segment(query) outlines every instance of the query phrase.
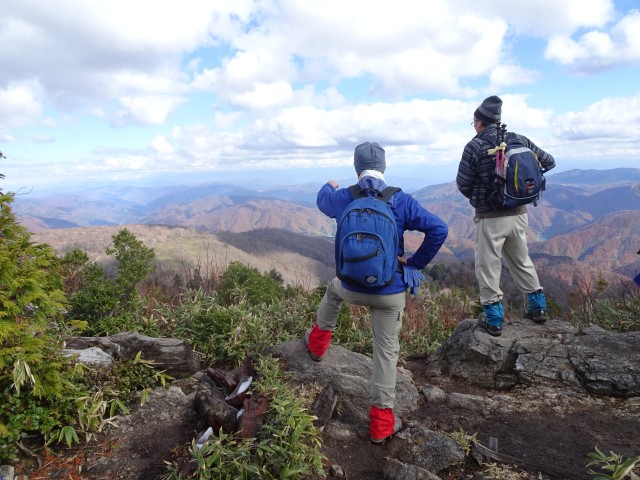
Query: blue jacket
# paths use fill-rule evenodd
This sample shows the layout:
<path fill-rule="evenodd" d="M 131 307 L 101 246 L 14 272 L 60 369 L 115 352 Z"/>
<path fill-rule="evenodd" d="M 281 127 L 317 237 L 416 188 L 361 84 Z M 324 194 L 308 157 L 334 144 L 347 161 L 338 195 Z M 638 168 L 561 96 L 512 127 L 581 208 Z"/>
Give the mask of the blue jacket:
<path fill-rule="evenodd" d="M 397 191 L 389 202 L 392 210 L 394 212 L 400 241 L 399 250 L 399 255 L 404 256 L 404 242 L 403 235 L 406 230 L 412 230 L 422 232 L 426 235 L 421 245 L 411 258 L 407 259 L 407 264 L 421 270 L 432 260 L 444 242 L 448 234 L 448 228 L 444 221 L 424 208 L 410 195 L 401 191 Z M 351 194 L 347 188 L 333 189 L 335 188 L 327 182 L 319 191 L 317 197 L 317 207 L 326 215 L 335 219 L 339 223 L 346 208 L 353 199 Z M 407 287 L 403 280 L 401 272 L 397 272 L 395 281 L 391 285 L 375 289 L 364 287 L 360 288 L 342 282 L 344 287 L 349 290 L 364 293 L 387 294 L 393 294 L 405 291 Z M 370 177 L 365 177 L 357 183 L 363 189 L 371 188 L 382 192 L 387 185 L 383 181 Z"/>

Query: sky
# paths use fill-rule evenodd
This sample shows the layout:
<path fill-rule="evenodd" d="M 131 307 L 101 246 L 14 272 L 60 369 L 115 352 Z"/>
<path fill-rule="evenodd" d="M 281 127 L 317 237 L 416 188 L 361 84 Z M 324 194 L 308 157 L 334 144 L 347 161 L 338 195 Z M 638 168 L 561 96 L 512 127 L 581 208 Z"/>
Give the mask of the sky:
<path fill-rule="evenodd" d="M 0 160 L 1 190 L 34 192 L 91 185 L 155 185 L 188 182 L 239 181 L 247 186 L 271 183 L 289 184 L 324 181 L 334 175 L 351 175 L 354 146 L 365 141 L 378 142 L 386 149 L 387 174 L 423 186 L 454 181 L 463 146 L 473 137 L 473 112 L 485 97 L 498 94 L 503 100 L 502 119 L 508 129 L 525 135 L 556 158 L 557 170 L 640 167 L 640 0 L 483 0 L 322 0 L 314 2 L 306 0 L 3 0 L 0 23 L 0 151 L 7 157 Z"/>

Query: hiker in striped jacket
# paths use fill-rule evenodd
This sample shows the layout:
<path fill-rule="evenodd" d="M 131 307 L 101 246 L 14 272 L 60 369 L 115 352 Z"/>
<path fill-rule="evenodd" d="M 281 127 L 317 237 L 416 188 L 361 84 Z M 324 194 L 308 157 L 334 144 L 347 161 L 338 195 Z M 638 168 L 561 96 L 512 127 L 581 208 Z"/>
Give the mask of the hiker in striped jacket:
<path fill-rule="evenodd" d="M 504 320 L 503 293 L 500 288 L 501 258 L 505 262 L 519 290 L 527 295 L 526 317 L 533 319 L 537 323 L 545 323 L 547 316 L 546 298 L 541 286 L 534 266 L 529 256 L 526 235 L 528 220 L 526 205 L 510 209 L 492 209 L 487 202 L 487 194 L 491 189 L 495 167 L 495 155 L 488 154 L 488 150 L 496 147 L 498 131 L 501 115 L 502 100 L 495 95 L 485 99 L 475 112 L 472 124 L 477 135 L 465 145 L 459 166 L 456 181 L 459 191 L 468 199 L 475 210 L 476 237 L 475 268 L 483 311 L 478 323 L 491 335 L 500 337 Z M 552 156 L 538 147 L 525 136 L 508 133 L 535 153 L 544 172 L 556 167 Z"/>

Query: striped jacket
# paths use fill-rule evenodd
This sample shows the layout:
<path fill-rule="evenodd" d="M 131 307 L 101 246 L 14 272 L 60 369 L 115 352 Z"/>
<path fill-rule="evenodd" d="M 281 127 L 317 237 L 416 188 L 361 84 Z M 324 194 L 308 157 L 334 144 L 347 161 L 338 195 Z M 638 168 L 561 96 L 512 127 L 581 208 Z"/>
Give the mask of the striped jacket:
<path fill-rule="evenodd" d="M 497 125 L 493 124 L 487 126 L 470 141 L 465 146 L 459 166 L 456 181 L 459 191 L 467 198 L 476 211 L 476 215 L 491 213 L 497 216 L 506 216 L 526 212 L 526 207 L 521 207 L 511 210 L 495 211 L 489 207 L 486 201 L 487 190 L 493 180 L 493 174 L 495 167 L 495 156 L 487 154 L 487 150 L 496 146 L 497 142 Z M 555 167 L 555 161 L 553 157 L 538 147 L 526 137 L 508 131 L 505 141 L 509 144 L 509 139 L 517 138 L 520 143 L 526 146 L 536 154 L 542 167 L 545 172 Z"/>

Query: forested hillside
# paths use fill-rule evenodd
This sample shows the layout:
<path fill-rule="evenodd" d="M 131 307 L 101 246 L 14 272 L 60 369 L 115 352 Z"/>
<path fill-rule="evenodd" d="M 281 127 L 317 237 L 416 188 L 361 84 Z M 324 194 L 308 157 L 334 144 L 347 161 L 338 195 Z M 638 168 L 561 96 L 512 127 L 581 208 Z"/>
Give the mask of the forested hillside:
<path fill-rule="evenodd" d="M 313 204 L 318 185 L 291 186 L 257 192 L 241 186 L 214 184 L 191 187 L 164 187 L 157 190 L 121 187 L 80 192 L 45 198 L 17 197 L 17 209 L 21 223 L 45 238 L 60 251 L 93 235 L 67 228 L 76 225 L 159 225 L 189 227 L 181 235 L 201 235 L 201 242 L 210 246 L 190 246 L 188 241 L 171 251 L 180 253 L 189 264 L 223 263 L 220 252 L 225 251 L 225 258 L 236 258 L 268 270 L 276 267 L 287 281 L 299 281 L 300 274 L 310 283 L 321 282 L 333 273 L 331 240 L 335 229 L 335 221 L 324 216 Z M 640 200 L 633 190 L 640 180 L 640 169 L 613 169 L 600 171 L 575 170 L 547 176 L 547 189 L 537 206 L 529 206 L 530 248 L 546 288 L 563 305 L 567 305 L 567 295 L 582 278 L 602 277 L 610 281 L 627 278 L 640 270 L 640 260 L 637 255 Z M 449 237 L 433 263 L 453 265 L 456 261 L 473 261 L 475 228 L 472 209 L 453 182 L 422 188 L 412 194 L 421 204 L 445 220 L 449 226 Z M 405 235 L 405 245 L 409 254 L 419 246 L 423 236 L 409 232 Z M 146 234 L 136 227 L 146 242 Z M 149 242 L 157 245 L 157 239 L 149 238 Z M 506 291 L 510 289 L 509 282 L 504 282 Z M 220 239 L 225 246 L 217 245 Z"/>

